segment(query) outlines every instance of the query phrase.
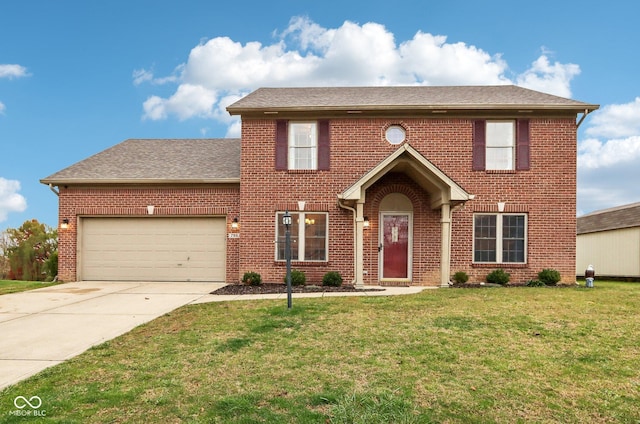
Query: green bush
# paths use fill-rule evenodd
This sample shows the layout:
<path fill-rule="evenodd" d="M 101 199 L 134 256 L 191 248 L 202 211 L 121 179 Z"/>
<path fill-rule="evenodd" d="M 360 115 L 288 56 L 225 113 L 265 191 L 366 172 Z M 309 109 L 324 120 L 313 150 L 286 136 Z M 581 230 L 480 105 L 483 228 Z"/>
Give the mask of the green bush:
<path fill-rule="evenodd" d="M 538 273 L 538 279 L 547 285 L 554 286 L 561 280 L 561 275 L 557 270 L 553 269 L 544 269 Z"/>
<path fill-rule="evenodd" d="M 539 280 L 531 280 L 527 282 L 526 286 L 531 287 L 545 287 L 546 285 L 545 283 Z"/>
<path fill-rule="evenodd" d="M 486 278 L 486 282 L 493 284 L 505 285 L 509 282 L 510 278 L 510 274 L 501 269 L 497 269 L 488 274 Z"/>
<path fill-rule="evenodd" d="M 463 271 L 457 271 L 453 276 L 453 282 L 455 283 L 462 284 L 466 283 L 469 279 L 469 277 L 467 273 Z"/>
<path fill-rule="evenodd" d="M 328 272 L 323 276 L 322 283 L 323 286 L 329 286 L 338 287 L 342 285 L 343 281 L 342 277 L 340 273 L 336 271 L 332 271 Z"/>
<path fill-rule="evenodd" d="M 302 271 L 297 270 L 293 269 L 291 272 L 291 282 L 292 286 L 300 286 L 305 285 L 306 281 L 306 276 L 304 272 Z M 285 272 L 284 280 L 285 284 L 287 281 L 286 274 Z"/>
<path fill-rule="evenodd" d="M 251 271 L 252 272 L 247 272 L 243 275 L 242 279 L 242 283 L 248 285 L 254 286 L 258 286 L 262 284 L 262 281 L 261 276 L 259 273 Z"/>
<path fill-rule="evenodd" d="M 58 274 L 58 252 L 54 251 L 49 258 L 45 263 L 45 271 L 47 276 L 46 281 L 54 281 Z"/>

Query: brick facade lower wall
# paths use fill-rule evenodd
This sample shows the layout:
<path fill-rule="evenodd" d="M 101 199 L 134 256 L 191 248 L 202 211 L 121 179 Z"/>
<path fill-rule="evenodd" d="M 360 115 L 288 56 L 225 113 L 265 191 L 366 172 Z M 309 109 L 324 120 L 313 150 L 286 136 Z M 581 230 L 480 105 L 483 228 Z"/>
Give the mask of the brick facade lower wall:
<path fill-rule="evenodd" d="M 60 281 L 75 281 L 77 277 L 77 220 L 82 217 L 132 217 L 148 215 L 147 206 L 154 205 L 154 216 L 226 217 L 228 232 L 231 232 L 231 224 L 234 218 L 239 215 L 239 190 L 238 186 L 220 187 L 212 186 L 156 187 L 152 188 L 134 187 L 60 187 L 59 204 L 59 220 L 69 219 L 69 228 L 59 230 L 59 268 L 58 273 Z M 239 239 L 227 239 L 226 276 L 228 282 L 238 282 L 239 261 L 238 256 Z"/>

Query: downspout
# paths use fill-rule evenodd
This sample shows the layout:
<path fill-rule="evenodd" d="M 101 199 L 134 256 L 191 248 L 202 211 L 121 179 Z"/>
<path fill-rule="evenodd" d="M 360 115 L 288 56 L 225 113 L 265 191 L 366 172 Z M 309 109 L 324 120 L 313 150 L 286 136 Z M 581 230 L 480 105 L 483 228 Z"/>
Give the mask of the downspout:
<path fill-rule="evenodd" d="M 354 265 L 354 278 L 352 281 L 352 285 L 356 285 L 357 264 L 355 259 L 357 254 L 357 242 L 356 217 L 357 213 L 355 208 L 350 207 L 342 203 L 341 199 L 337 199 L 338 206 L 344 209 L 349 210 L 353 213 L 353 227 L 354 231 L 353 235 Z"/>
<path fill-rule="evenodd" d="M 580 119 L 577 124 L 576 130 L 578 128 L 579 128 L 582 123 L 588 114 L 591 113 L 588 109 L 585 109 L 583 116 Z"/>
<path fill-rule="evenodd" d="M 53 185 L 50 182 L 48 185 L 50 190 L 59 197 L 59 191 L 55 189 Z"/>

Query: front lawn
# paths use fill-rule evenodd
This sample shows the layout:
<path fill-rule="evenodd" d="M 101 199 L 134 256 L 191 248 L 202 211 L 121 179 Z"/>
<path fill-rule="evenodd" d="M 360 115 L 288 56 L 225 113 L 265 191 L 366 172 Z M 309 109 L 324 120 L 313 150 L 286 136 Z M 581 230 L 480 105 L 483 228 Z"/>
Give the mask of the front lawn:
<path fill-rule="evenodd" d="M 488 422 L 602 423 L 609 422 L 636 423 L 640 416 L 640 284 L 596 282 L 596 288 L 498 288 L 429 290 L 413 296 L 295 299 L 293 311 L 286 310 L 286 300 L 213 303 L 183 307 L 0 393 L 0 422 L 40 422 L 11 414 L 16 396 L 39 396 L 48 423 L 370 423 Z"/>
<path fill-rule="evenodd" d="M 40 288 L 51 286 L 59 283 L 47 282 L 49 283 L 34 281 L 29 281 L 7 280 L 0 280 L 0 295 L 25 291 Z"/>

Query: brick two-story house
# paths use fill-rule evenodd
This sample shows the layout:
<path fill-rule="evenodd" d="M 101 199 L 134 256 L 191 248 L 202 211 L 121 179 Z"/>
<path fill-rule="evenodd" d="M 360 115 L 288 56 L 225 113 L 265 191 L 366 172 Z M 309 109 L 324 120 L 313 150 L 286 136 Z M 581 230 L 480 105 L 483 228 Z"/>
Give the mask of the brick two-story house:
<path fill-rule="evenodd" d="M 292 213 L 293 265 L 317 283 L 327 271 L 339 271 L 348 283 L 446 285 L 452 273 L 465 270 L 476 282 L 496 267 L 507 270 L 515 281 L 531 280 L 542 268 L 556 268 L 567 282 L 575 280 L 577 128 L 586 115 L 599 107 L 514 86 L 442 87 L 262 88 L 226 108 L 242 119 L 242 139 L 162 140 L 128 140 L 42 180 L 60 194 L 59 276 L 63 280 L 93 280 L 238 281 L 245 271 L 258 271 L 265 281 L 282 281 L 285 271 L 283 213 Z"/>

